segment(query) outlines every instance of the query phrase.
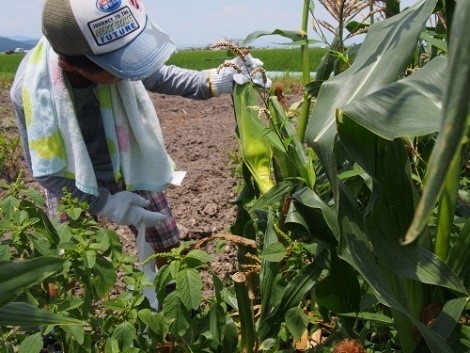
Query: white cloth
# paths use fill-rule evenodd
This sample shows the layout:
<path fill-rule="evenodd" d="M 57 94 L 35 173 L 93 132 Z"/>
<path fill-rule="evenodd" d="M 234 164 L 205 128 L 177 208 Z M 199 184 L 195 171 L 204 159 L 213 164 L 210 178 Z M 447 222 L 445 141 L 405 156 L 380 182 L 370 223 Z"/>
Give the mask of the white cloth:
<path fill-rule="evenodd" d="M 23 100 L 33 173 L 35 177 L 50 175 L 61 176 L 76 180 L 76 187 L 86 193 L 99 195 L 96 177 L 79 126 L 71 97 L 61 69 L 58 65 L 58 56 L 43 37 L 34 49 L 26 68 L 23 90 Z M 174 166 L 165 148 L 158 117 L 148 94 L 141 81 L 121 81 L 113 85 L 102 85 L 98 87 L 100 105 L 108 147 L 113 165 L 116 181 L 123 179 L 129 191 L 140 190 L 161 191 L 171 182 Z"/>

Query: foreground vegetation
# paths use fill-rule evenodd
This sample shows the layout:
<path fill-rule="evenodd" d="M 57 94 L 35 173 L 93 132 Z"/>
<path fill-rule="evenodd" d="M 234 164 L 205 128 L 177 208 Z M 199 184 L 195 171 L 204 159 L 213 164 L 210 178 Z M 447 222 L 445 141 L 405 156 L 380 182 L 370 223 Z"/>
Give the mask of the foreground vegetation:
<path fill-rule="evenodd" d="M 469 303 L 469 252 L 468 133 L 470 78 L 470 2 L 423 0 L 402 12 L 395 1 L 382 1 L 387 18 L 372 25 L 353 23 L 350 18 L 339 17 L 335 40 L 317 68 L 315 80 L 311 83 L 305 26 L 298 32 L 281 32 L 284 36 L 301 45 L 304 99 L 291 108 L 283 106 L 282 94 L 256 90 L 252 85 L 236 86 L 233 94 L 240 151 L 240 172 L 244 182 L 238 196 L 238 217 L 231 229 L 234 236 L 225 238 L 239 245 L 239 270 L 228 287 L 214 274 L 214 297 L 202 298 L 199 272 L 210 262 L 209 256 L 192 243 L 166 255 L 174 261 L 161 269 L 154 283 L 164 310 L 154 314 L 141 292 L 146 280 L 122 253 L 114 233 L 99 228 L 70 197 L 63 201 L 71 222 L 56 226 L 41 212 L 42 200 L 21 188 L 21 180 L 9 188 L 9 195 L 1 203 L 2 257 L 0 264 L 0 323 L 3 327 L 3 348 L 10 353 L 15 338 L 21 341 L 21 351 L 37 351 L 43 333 L 53 332 L 69 352 L 147 352 L 154 349 L 187 352 L 341 352 L 462 353 L 470 350 Z M 367 29 L 367 36 L 360 48 L 346 49 L 342 37 L 347 29 Z M 108 297 L 118 267 L 124 271 L 129 289 L 118 298 Z M 351 14 L 342 4 L 324 1 L 332 13 Z M 164 297 L 164 286 L 174 280 L 177 290 Z M 77 297 L 68 286 L 72 281 L 85 291 Z M 59 290 L 58 296 L 52 296 L 46 283 L 53 282 Z M 305 0 L 305 20 L 314 3 Z M 33 332 L 23 327 L 34 323 L 42 332 Z M 266 33 L 257 32 L 247 37 L 251 40 Z M 429 26 L 429 17 L 435 18 L 435 26 Z"/>

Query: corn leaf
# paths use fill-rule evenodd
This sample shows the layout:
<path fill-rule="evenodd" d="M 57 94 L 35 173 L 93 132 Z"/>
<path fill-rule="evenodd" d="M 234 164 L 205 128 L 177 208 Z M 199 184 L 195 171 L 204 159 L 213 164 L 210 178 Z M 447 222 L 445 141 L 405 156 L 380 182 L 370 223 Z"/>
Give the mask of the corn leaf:
<path fill-rule="evenodd" d="M 0 308 L 0 324 L 7 326 L 29 326 L 56 325 L 84 325 L 85 323 L 79 320 L 50 312 L 33 306 L 27 303 L 21 302 L 11 302 Z"/>
<path fill-rule="evenodd" d="M 405 237 L 403 243 L 408 244 L 414 241 L 424 228 L 441 191 L 448 170 L 455 155 L 459 152 L 460 144 L 468 129 L 468 124 L 470 117 L 469 110 L 470 106 L 468 92 L 470 92 L 470 42 L 468 38 L 470 31 L 470 1 L 459 1 L 456 6 L 451 33 L 449 57 L 448 77 L 442 113 L 442 129 L 430 159 L 425 186 L 413 220 Z"/>
<path fill-rule="evenodd" d="M 372 93 L 341 107 L 340 111 L 359 124 L 385 139 L 392 140 L 399 137 L 426 135 L 438 131 L 441 125 L 441 112 L 443 92 L 443 85 L 446 79 L 447 57 L 437 57 L 415 73 L 397 82 L 384 87 Z"/>
<path fill-rule="evenodd" d="M 332 245 L 336 245 L 339 238 L 339 230 L 335 212 L 310 188 L 305 187 L 293 194 L 293 201 L 290 206 L 288 214 L 286 218 L 286 227 L 290 230 L 295 231 L 301 229 L 304 233 L 305 231 L 314 239 L 319 240 Z"/>
<path fill-rule="evenodd" d="M 0 261 L 0 307 L 15 299 L 20 294 L 24 291 L 24 288 L 40 283 L 52 275 L 59 272 L 63 269 L 64 260 L 59 258 L 51 257 L 40 257 L 34 259 L 21 262 Z"/>
<path fill-rule="evenodd" d="M 306 294 L 316 283 L 325 266 L 325 258 L 327 255 L 327 251 L 323 251 L 316 259 L 313 263 L 307 265 L 297 274 L 295 278 L 290 281 L 284 291 L 280 302 L 266 318 L 265 320 L 260 323 L 259 334 L 259 340 L 262 341 L 266 339 L 277 335 L 281 324 L 284 320 L 287 311 L 299 305 Z"/>
<path fill-rule="evenodd" d="M 340 257 L 352 264 L 355 268 L 364 278 L 370 286 L 381 303 L 390 307 L 406 316 L 410 321 L 421 333 L 431 353 L 454 353 L 453 349 L 447 344 L 446 340 L 437 333 L 422 323 L 412 315 L 408 309 L 400 302 L 394 294 L 397 292 L 392 285 L 393 283 L 387 280 L 389 276 L 384 270 L 377 265 L 377 257 L 370 247 L 369 241 L 365 231 L 366 227 L 362 216 L 352 200 L 343 185 L 339 184 L 339 198 L 340 202 L 338 212 L 341 231 L 344 235 L 341 239 L 339 250 Z M 403 288 L 400 289 L 404 295 Z M 406 347 L 402 350 L 408 351 Z M 407 348 L 411 349 L 411 345 Z"/>
<path fill-rule="evenodd" d="M 416 46 L 420 33 L 434 8 L 436 0 L 423 0 L 397 15 L 372 25 L 351 67 L 342 73 L 323 83 L 316 103 L 308 122 L 305 137 L 306 143 L 314 148 L 322 162 L 333 185 L 333 190 L 336 195 L 336 164 L 333 152 L 337 133 L 335 121 L 336 110 L 341 107 L 378 90 L 396 81 L 403 73 Z"/>
<path fill-rule="evenodd" d="M 291 30 L 276 29 L 272 31 L 256 31 L 249 34 L 244 40 L 240 46 L 245 47 L 247 46 L 257 39 L 264 36 L 278 35 L 291 40 L 294 42 L 298 42 L 302 41 L 304 45 L 307 38 L 305 33 L 301 31 Z"/>

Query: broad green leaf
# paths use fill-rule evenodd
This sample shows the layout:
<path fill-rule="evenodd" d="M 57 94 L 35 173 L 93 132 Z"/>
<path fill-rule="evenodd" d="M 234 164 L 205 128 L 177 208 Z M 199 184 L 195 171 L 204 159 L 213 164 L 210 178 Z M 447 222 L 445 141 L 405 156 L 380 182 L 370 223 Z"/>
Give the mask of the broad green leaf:
<path fill-rule="evenodd" d="M 40 333 L 36 333 L 25 338 L 21 343 L 19 347 L 19 353 L 35 353 L 40 352 L 43 346 L 43 341 Z"/>
<path fill-rule="evenodd" d="M 164 340 L 168 331 L 168 325 L 165 321 L 164 315 L 157 315 L 149 309 L 139 310 L 138 315 L 139 319 L 146 325 L 148 326 L 150 330 L 158 336 L 161 341 Z"/>
<path fill-rule="evenodd" d="M 286 255 L 286 249 L 282 243 L 278 242 L 277 242 L 270 245 L 262 251 L 261 256 L 262 259 L 271 262 L 280 262 Z"/>
<path fill-rule="evenodd" d="M 203 263 L 208 263 L 212 261 L 212 257 L 206 252 L 201 250 L 192 250 L 186 255 L 185 256 L 184 261 L 189 265 L 187 266 L 194 267 L 192 268 L 199 266 Z"/>
<path fill-rule="evenodd" d="M 12 253 L 11 254 L 11 249 L 9 245 L 0 245 L 0 260 L 6 261 L 10 260 Z"/>
<path fill-rule="evenodd" d="M 447 74 L 447 58 L 439 57 L 431 61 L 415 73 L 397 82 L 384 87 L 372 93 L 341 107 L 340 120 L 343 113 L 369 130 L 386 139 L 392 140 L 398 137 L 417 136 L 426 135 L 438 131 L 441 125 L 441 114 L 443 91 L 443 87 Z"/>
<path fill-rule="evenodd" d="M 54 325 L 84 325 L 85 323 L 79 320 L 61 315 L 49 312 L 43 309 L 37 308 L 27 303 L 21 302 L 10 302 L 0 308 L 0 325 L 9 326 L 31 326 Z"/>
<path fill-rule="evenodd" d="M 41 257 L 20 262 L 0 261 L 0 307 L 11 301 L 22 292 L 26 288 L 32 285 L 40 283 L 52 275 L 63 270 L 64 259 L 53 257 Z"/>
<path fill-rule="evenodd" d="M 96 262 L 94 268 L 93 266 L 93 271 L 96 276 L 91 279 L 94 284 L 94 288 L 98 296 L 102 298 L 108 294 L 112 289 L 117 280 L 117 276 L 116 269 L 111 262 L 101 256 L 96 258 Z"/>
<path fill-rule="evenodd" d="M 286 326 L 289 332 L 290 332 L 296 341 L 300 340 L 300 339 L 307 328 L 308 320 L 306 314 L 302 311 L 300 307 L 294 307 L 296 308 L 289 309 L 286 313 L 285 322 L 286 320 Z"/>
<path fill-rule="evenodd" d="M 180 296 L 181 300 L 188 310 L 194 309 L 194 310 L 198 309 L 201 303 L 202 295 L 202 281 L 198 271 L 189 267 L 188 269 L 183 269 L 178 272 L 176 278 L 176 289 Z"/>
<path fill-rule="evenodd" d="M 84 262 L 88 269 L 89 268 L 93 268 L 96 262 L 97 255 L 96 251 L 90 250 L 86 251 L 85 250 L 85 255 L 83 259 Z"/>
<path fill-rule="evenodd" d="M 470 92 L 470 42 L 467 37 L 470 32 L 470 1 L 459 1 L 456 5 L 451 32 L 451 38 L 449 54 L 449 63 L 447 72 L 448 78 L 446 85 L 442 115 L 442 128 L 432 153 L 427 172 L 425 185 L 422 196 L 416 210 L 415 215 L 407 233 L 404 238 L 403 243 L 408 244 L 414 241 L 423 230 L 434 207 L 442 188 L 449 167 L 454 157 L 460 150 L 460 144 L 467 131 L 470 118 L 469 108 L 470 108 L 468 92 Z"/>
<path fill-rule="evenodd" d="M 131 347 L 135 338 L 136 338 L 136 332 L 137 334 L 135 327 L 130 323 L 126 321 L 118 325 L 114 330 L 112 334 L 112 337 L 118 341 L 120 347 L 124 349 L 124 348 Z"/>
<path fill-rule="evenodd" d="M 183 336 L 187 331 L 191 327 L 188 321 L 188 310 L 182 302 L 178 291 L 174 291 L 168 295 L 165 299 L 163 303 L 163 313 L 165 317 L 169 318 L 173 318 L 170 327 L 170 332 L 176 332 L 179 336 Z"/>
<path fill-rule="evenodd" d="M 52 223 L 48 216 L 43 209 L 31 202 L 26 200 L 21 200 L 20 205 L 21 210 L 25 210 L 28 214 L 30 218 L 37 218 L 41 221 L 35 224 L 36 229 L 42 229 L 47 237 L 50 241 L 52 246 L 59 242 L 59 237 L 57 231 L 55 227 Z"/>
<path fill-rule="evenodd" d="M 118 341 L 115 338 L 111 337 L 106 340 L 105 351 L 105 353 L 121 353 L 121 349 L 120 349 Z"/>
<path fill-rule="evenodd" d="M 82 326 L 79 327 L 75 326 L 69 326 L 71 327 L 67 327 L 66 330 L 71 337 L 79 344 L 82 345 L 85 341 L 85 328 Z"/>
<path fill-rule="evenodd" d="M 401 140 L 387 141 L 373 134 L 369 131 L 350 121 L 345 120 L 338 126 L 340 139 L 353 160 L 358 162 L 374 181 L 374 185 L 366 214 L 362 216 L 366 221 L 367 230 L 365 234 L 372 245 L 375 253 L 382 262 L 400 276 L 421 282 L 447 287 L 464 294 L 467 292 L 462 282 L 449 267 L 428 249 L 418 245 L 404 247 L 400 245 L 400 241 L 405 233 L 413 216 L 415 201 L 417 197 L 411 177 L 411 169 L 405 146 Z"/>
<path fill-rule="evenodd" d="M 336 165 L 333 152 L 336 136 L 336 109 L 374 92 L 395 81 L 402 75 L 416 46 L 419 35 L 435 6 L 436 0 L 423 1 L 424 0 L 397 15 L 372 25 L 351 67 L 342 73 L 323 83 L 313 111 L 309 119 L 306 131 L 306 143 L 314 148 L 322 162 L 331 181 L 336 195 Z"/>

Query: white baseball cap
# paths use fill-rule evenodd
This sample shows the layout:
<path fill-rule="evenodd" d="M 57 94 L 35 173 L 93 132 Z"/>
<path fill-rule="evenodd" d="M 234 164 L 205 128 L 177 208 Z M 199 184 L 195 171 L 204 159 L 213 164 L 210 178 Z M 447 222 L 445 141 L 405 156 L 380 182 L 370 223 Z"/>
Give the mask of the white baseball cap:
<path fill-rule="evenodd" d="M 59 54 L 70 55 L 84 55 L 101 67 L 116 76 L 124 79 L 141 80 L 157 70 L 166 62 L 176 49 L 176 45 L 169 36 L 157 26 L 151 22 L 146 13 L 144 5 L 140 0 L 45 0 L 42 16 L 42 30 L 51 45 Z"/>

